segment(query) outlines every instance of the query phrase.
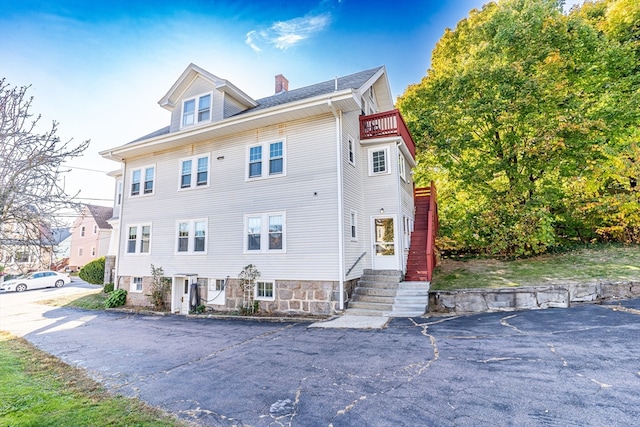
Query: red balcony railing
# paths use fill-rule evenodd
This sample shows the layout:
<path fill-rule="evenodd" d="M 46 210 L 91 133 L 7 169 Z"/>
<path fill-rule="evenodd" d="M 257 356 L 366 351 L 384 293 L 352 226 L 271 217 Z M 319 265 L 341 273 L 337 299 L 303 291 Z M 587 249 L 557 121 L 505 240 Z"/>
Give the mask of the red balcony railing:
<path fill-rule="evenodd" d="M 360 137 L 362 140 L 386 137 L 391 136 L 398 136 L 402 137 L 411 154 L 415 159 L 415 143 L 399 110 L 395 109 L 390 111 L 368 115 L 360 116 Z"/>

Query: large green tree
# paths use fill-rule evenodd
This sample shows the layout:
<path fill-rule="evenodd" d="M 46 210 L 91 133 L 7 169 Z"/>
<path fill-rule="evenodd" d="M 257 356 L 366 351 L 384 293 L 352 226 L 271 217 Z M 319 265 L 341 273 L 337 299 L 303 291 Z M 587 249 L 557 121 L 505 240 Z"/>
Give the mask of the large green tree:
<path fill-rule="evenodd" d="M 513 255 L 527 255 L 543 252 L 565 238 L 589 239 L 595 236 L 594 224 L 587 223 L 594 216 L 586 212 L 575 214 L 576 206 L 568 203 L 575 194 L 592 197 L 578 182 L 593 182 L 596 165 L 613 165 L 629 145 L 629 135 L 637 135 L 638 113 L 630 110 L 630 94 L 637 90 L 637 58 L 632 49 L 620 42 L 613 43 L 604 29 L 597 26 L 607 22 L 608 11 L 623 0 L 589 4 L 591 14 L 580 13 L 580 8 L 564 15 L 561 2 L 550 0 L 502 0 L 473 11 L 452 30 L 447 30 L 433 51 L 430 70 L 420 83 L 409 87 L 397 103 L 420 146 L 418 179 L 435 179 L 440 187 L 442 244 L 445 248 Z M 629 39 L 622 23 L 616 31 Z"/>

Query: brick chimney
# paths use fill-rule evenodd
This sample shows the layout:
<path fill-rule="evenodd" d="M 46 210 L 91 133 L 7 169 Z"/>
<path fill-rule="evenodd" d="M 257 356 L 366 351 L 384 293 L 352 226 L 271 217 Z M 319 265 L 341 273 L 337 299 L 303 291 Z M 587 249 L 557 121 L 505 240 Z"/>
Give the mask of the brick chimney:
<path fill-rule="evenodd" d="M 288 85 L 289 81 L 281 74 L 279 74 L 275 76 L 275 93 L 277 94 L 279 93 L 288 91 Z"/>

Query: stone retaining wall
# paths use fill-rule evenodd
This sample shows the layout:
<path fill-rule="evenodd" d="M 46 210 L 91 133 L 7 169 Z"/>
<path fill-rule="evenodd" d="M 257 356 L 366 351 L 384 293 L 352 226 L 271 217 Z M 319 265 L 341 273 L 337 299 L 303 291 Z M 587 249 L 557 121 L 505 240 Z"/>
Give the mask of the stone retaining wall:
<path fill-rule="evenodd" d="M 524 287 L 492 289 L 488 288 L 451 291 L 430 291 L 429 296 L 429 313 L 454 313 L 456 314 L 499 311 L 508 311 L 526 309 L 542 309 L 554 307 L 567 308 L 573 303 L 594 302 L 612 299 L 619 299 L 640 297 L 640 281 L 630 281 L 628 282 L 606 282 L 582 284 L 568 284 L 532 287 Z"/>

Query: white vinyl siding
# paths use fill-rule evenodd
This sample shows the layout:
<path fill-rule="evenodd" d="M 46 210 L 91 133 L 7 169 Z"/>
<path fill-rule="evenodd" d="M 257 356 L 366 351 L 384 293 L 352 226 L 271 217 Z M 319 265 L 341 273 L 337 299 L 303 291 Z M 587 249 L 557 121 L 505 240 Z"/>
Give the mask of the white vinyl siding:
<path fill-rule="evenodd" d="M 205 141 L 196 146 L 188 145 L 175 150 L 155 153 L 153 158 L 156 165 L 156 197 L 132 198 L 125 201 L 121 218 L 122 224 L 137 224 L 152 223 L 152 256 L 148 263 L 140 263 L 136 257 L 121 256 L 118 265 L 119 276 L 148 276 L 149 263 L 163 267 L 168 278 L 177 273 L 194 272 L 204 277 L 236 277 L 246 264 L 255 263 L 263 276 L 280 280 L 340 280 L 336 267 L 338 260 L 336 141 L 335 117 L 330 113 L 310 120 L 298 120 L 260 129 L 260 138 L 256 139 L 256 129 Z M 246 252 L 245 214 L 255 213 L 285 212 L 283 250 L 262 253 L 257 261 L 254 252 Z M 286 179 L 246 180 L 247 148 L 257 141 L 285 141 Z M 208 217 L 208 229 L 206 258 L 199 256 L 187 256 L 177 253 L 177 220 L 190 220 Z M 203 156 L 210 155 L 210 185 L 206 191 L 179 191 L 180 159 Z M 139 168 L 148 163 L 150 156 L 128 162 L 127 168 Z M 126 255 L 126 228 L 122 229 L 119 255 Z M 346 209 L 344 224 L 347 229 L 349 209 Z M 357 220 L 362 223 L 362 213 Z M 362 190 L 356 196 L 362 198 Z"/>

